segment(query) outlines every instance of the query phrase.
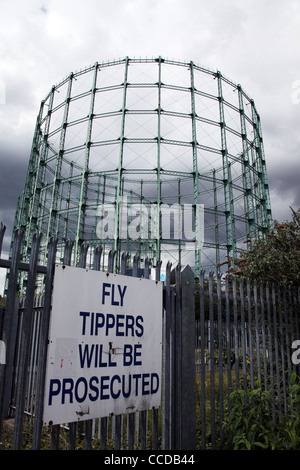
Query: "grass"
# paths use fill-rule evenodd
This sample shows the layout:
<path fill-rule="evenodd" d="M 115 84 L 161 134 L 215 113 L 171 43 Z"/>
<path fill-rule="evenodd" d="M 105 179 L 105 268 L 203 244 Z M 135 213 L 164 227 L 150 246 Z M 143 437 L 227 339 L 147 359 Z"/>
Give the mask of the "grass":
<path fill-rule="evenodd" d="M 205 374 L 205 435 L 206 449 L 212 449 L 212 429 L 211 425 L 212 413 L 211 386 L 211 374 L 208 370 Z M 215 438 L 216 448 L 222 448 L 221 437 L 221 428 L 222 424 L 220 421 L 220 388 L 219 371 L 215 370 L 214 377 L 214 387 L 213 387 L 215 402 Z M 197 395 L 196 402 L 196 412 L 197 434 L 197 448 L 202 449 L 202 421 L 201 398 L 201 379 L 200 374 L 197 374 L 196 381 L 196 391 Z M 231 387 L 229 391 L 228 386 L 228 374 L 224 371 L 222 375 L 222 379 L 223 383 L 222 387 L 223 391 L 223 414 L 227 413 L 228 409 L 227 405 L 230 392 L 236 388 L 236 382 L 235 371 L 231 370 Z"/>
<path fill-rule="evenodd" d="M 11 419 L 4 421 L 2 437 L 2 441 L 0 445 L 0 450 L 12 450 L 14 420 Z M 32 445 L 33 425 L 29 422 L 28 417 L 24 419 L 23 429 L 21 450 L 32 450 Z M 42 427 L 41 446 L 41 450 L 51 450 L 52 435 L 50 427 Z M 62 427 L 60 427 L 59 438 L 59 450 L 67 450 L 69 447 L 69 431 Z M 75 450 L 84 450 L 86 447 L 84 429 L 84 422 L 82 422 L 82 433 L 79 427 L 77 429 L 76 445 Z M 152 411 L 148 411 L 148 418 L 147 449 L 151 450 L 152 434 Z M 107 450 L 114 450 L 114 442 L 112 438 L 112 420 L 109 419 L 108 431 L 107 435 L 108 435 L 106 446 Z M 98 450 L 100 447 L 100 440 L 98 436 L 98 428 L 97 421 L 91 444 L 91 450 Z M 127 421 L 125 417 L 123 420 L 122 445 L 123 450 L 127 448 Z M 159 430 L 161 427 L 161 413 L 159 413 Z M 161 438 L 159 432 L 159 440 Z"/>
<path fill-rule="evenodd" d="M 205 372 L 205 433 L 206 449 L 212 448 L 211 424 L 211 415 L 212 411 L 211 402 L 211 372 Z M 219 373 L 216 369 L 214 379 L 215 413 L 215 439 L 217 448 L 221 447 L 220 399 L 219 398 L 220 388 Z M 202 445 L 201 412 L 201 378 L 199 373 L 196 377 L 196 415 L 197 437 L 197 449 L 201 449 Z M 31 449 L 32 433 L 32 425 L 25 417 L 22 445 L 22 450 Z M 0 446 L 0 450 L 8 450 L 12 448 L 12 427 L 5 424 L 3 430 L 2 443 Z M 51 449 L 51 429 L 43 426 L 42 431 L 41 449 Z M 68 431 L 61 427 L 59 439 L 59 448 L 63 450 L 69 448 L 68 435 Z M 228 389 L 228 375 L 226 371 L 223 374 L 223 385 L 224 411 L 227 412 L 226 405 L 229 392 Z M 147 448 L 151 450 L 152 434 L 152 412 L 148 412 L 148 423 Z M 76 441 L 76 449 L 85 449 L 85 441 L 84 434 L 78 433 Z M 100 443 L 96 427 L 91 446 L 92 449 L 99 449 Z M 127 420 L 123 419 L 123 448 L 127 447 L 126 439 L 127 425 Z M 114 445 L 113 440 L 109 437 L 107 440 L 107 450 L 114 450 Z M 232 385 L 231 390 L 235 388 L 235 371 L 231 370 L 231 381 Z M 108 436 L 112 435 L 111 427 L 112 423 L 109 418 L 109 423 Z M 161 412 L 159 412 L 159 430 L 161 429 Z M 159 431 L 159 438 L 161 438 L 161 434 Z"/>

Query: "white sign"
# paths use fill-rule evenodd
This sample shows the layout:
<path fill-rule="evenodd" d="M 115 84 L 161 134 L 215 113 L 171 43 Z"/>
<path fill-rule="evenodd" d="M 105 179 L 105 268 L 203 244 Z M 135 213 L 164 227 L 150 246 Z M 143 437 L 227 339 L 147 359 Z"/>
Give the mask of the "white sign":
<path fill-rule="evenodd" d="M 46 374 L 43 421 L 45 425 L 65 423 L 108 416 L 112 413 L 116 415 L 160 407 L 161 398 L 162 328 L 162 283 L 149 280 L 65 266 L 57 265 L 55 269 L 51 320 Z"/>

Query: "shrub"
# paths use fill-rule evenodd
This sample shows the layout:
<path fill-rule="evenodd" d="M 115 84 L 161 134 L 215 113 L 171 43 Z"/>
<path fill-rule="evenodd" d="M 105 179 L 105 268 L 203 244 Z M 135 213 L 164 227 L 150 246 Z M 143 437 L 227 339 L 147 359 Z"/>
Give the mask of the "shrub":
<path fill-rule="evenodd" d="M 230 411 L 225 418 L 224 429 L 226 434 L 225 447 L 237 450 L 300 450 L 300 378 L 292 371 L 289 380 L 289 415 L 286 417 L 279 416 L 277 411 L 274 419 L 272 412 L 272 394 L 268 391 L 262 390 L 259 383 L 255 389 L 245 391 L 240 389 L 232 392 L 229 398 L 231 405 Z"/>

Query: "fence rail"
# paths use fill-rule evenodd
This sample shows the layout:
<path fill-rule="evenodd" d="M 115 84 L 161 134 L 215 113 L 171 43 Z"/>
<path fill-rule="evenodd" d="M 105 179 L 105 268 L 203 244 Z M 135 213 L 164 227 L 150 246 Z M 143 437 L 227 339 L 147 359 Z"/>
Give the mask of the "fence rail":
<path fill-rule="evenodd" d="M 293 342 L 299 338 L 300 291 L 295 288 L 287 288 L 218 275 L 201 273 L 199 280 L 195 280 L 191 268 L 167 264 L 164 284 L 163 317 L 163 333 L 162 402 L 161 409 L 91 420 L 51 427 L 51 448 L 76 448 L 80 439 L 89 450 L 96 441 L 99 449 L 198 449 L 221 449 L 224 441 L 224 421 L 226 413 L 231 410 L 230 393 L 236 389 L 254 389 L 258 381 L 264 389 L 270 391 L 272 398 L 272 410 L 274 422 L 290 413 L 288 379 L 292 370 L 300 374 L 300 365 L 293 360 Z M 0 267 L 10 269 L 5 309 L 0 309 L 0 339 L 6 346 L 6 362 L 0 365 L 0 395 L 1 399 L 0 436 L 2 431 L 3 418 L 14 417 L 13 449 L 21 449 L 25 417 L 32 429 L 32 449 L 39 449 L 41 445 L 45 370 L 54 268 L 56 260 L 56 239 L 50 239 L 47 266 L 38 265 L 38 255 L 41 238 L 39 234 L 34 235 L 29 263 L 20 262 L 20 253 L 23 233 L 19 231 L 15 232 L 11 260 L 1 259 L 1 249 L 5 227 L 0 225 Z M 120 274 L 130 273 L 135 277 L 141 273 L 139 256 L 130 261 L 124 252 L 120 257 Z M 28 272 L 25 288 L 27 294 L 20 298 L 17 295 L 20 272 Z M 71 265 L 73 242 L 66 242 L 62 264 Z M 93 269 L 100 270 L 100 259 L 105 255 L 99 246 L 93 253 Z M 82 243 L 78 265 L 85 268 L 89 246 Z M 112 272 L 116 253 L 111 250 L 107 259 L 108 272 Z M 147 258 L 142 265 L 144 278 L 150 278 L 150 267 Z M 161 264 L 160 260 L 152 269 L 156 280 L 160 280 Z M 36 284 L 37 276 L 43 276 L 43 291 L 37 294 Z"/>

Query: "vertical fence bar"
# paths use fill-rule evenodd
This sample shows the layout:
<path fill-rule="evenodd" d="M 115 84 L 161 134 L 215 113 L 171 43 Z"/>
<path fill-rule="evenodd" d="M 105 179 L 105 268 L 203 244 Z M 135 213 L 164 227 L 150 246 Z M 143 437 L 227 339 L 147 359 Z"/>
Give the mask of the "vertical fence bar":
<path fill-rule="evenodd" d="M 274 425 L 275 423 L 275 400 L 274 381 L 273 358 L 273 350 L 272 333 L 271 310 L 270 304 L 270 300 L 269 283 L 266 283 L 266 297 L 267 319 L 267 324 L 268 346 L 269 353 L 270 373 L 270 382 L 272 401 L 272 414 Z"/>
<path fill-rule="evenodd" d="M 147 445 L 147 434 L 148 416 L 148 412 L 146 411 L 142 411 L 141 414 L 141 450 L 145 450 Z M 149 259 L 147 258 L 145 259 L 144 268 L 144 277 L 145 279 L 149 279 Z"/>
<path fill-rule="evenodd" d="M 74 241 L 67 240 L 65 246 L 64 251 L 64 255 L 63 264 L 67 266 L 70 266 L 71 262 L 73 246 L 74 246 Z"/>
<path fill-rule="evenodd" d="M 85 425 L 85 443 L 84 445 L 86 450 L 87 450 L 91 449 L 92 431 L 92 425 L 93 421 L 91 420 L 86 420 L 85 422 L 79 421 L 78 426 L 79 430 L 83 433 L 83 429 Z M 87 255 L 89 247 L 90 246 L 86 243 L 82 243 L 81 247 L 80 248 L 79 267 L 81 268 L 85 268 L 86 266 Z"/>
<path fill-rule="evenodd" d="M 296 326 L 294 323 L 293 311 L 294 309 L 292 294 L 292 288 L 293 287 L 289 286 L 288 291 L 288 298 L 289 314 L 289 318 L 290 338 L 290 347 L 295 339 L 297 339 L 297 337 L 295 337 L 295 332 Z M 292 360 L 292 364 L 291 368 L 295 373 L 296 369 L 295 365 Z"/>
<path fill-rule="evenodd" d="M 267 348 L 265 330 L 265 308 L 264 303 L 265 305 L 264 292 L 264 286 L 263 282 L 260 282 L 260 294 L 261 316 L 261 323 L 262 345 L 263 364 L 264 370 L 264 387 L 266 391 L 268 388 L 267 377 L 268 379 L 267 364 Z"/>
<path fill-rule="evenodd" d="M 176 286 L 174 285 L 176 282 L 175 276 L 176 268 L 173 268 L 170 272 L 170 282 L 172 286 L 170 293 L 170 332 L 169 336 L 170 346 L 170 391 L 171 389 L 170 398 L 170 407 L 169 446 L 169 450 L 175 449 L 176 433 L 175 425 L 176 421 L 176 396 L 175 392 L 176 388 L 176 355 L 175 320 L 176 314 Z"/>
<path fill-rule="evenodd" d="M 6 347 L 4 342 L 2 342 L 2 345 L 0 342 L 1 346 L 5 349 L 0 349 L 0 366 L 5 365 L 5 361 L 6 351 L 5 352 Z M 2 338 L 3 329 L 4 317 L 5 309 L 1 307 L 0 310 L 0 338 Z M 0 374 L 1 376 L 1 372 Z"/>
<path fill-rule="evenodd" d="M 237 296 L 236 283 L 236 279 L 234 276 L 232 284 L 233 288 L 233 304 L 234 334 L 234 347 L 235 373 L 236 385 L 236 389 L 239 389 L 239 356 L 238 339 L 238 335 L 237 314 Z"/>
<path fill-rule="evenodd" d="M 246 393 L 247 390 L 247 350 L 246 345 L 245 324 L 245 320 L 244 287 L 244 279 L 241 278 L 239 284 L 240 305 L 241 311 L 241 337 L 242 355 L 243 383 L 243 388 Z M 246 400 L 246 396 L 245 394 L 245 398 Z"/>
<path fill-rule="evenodd" d="M 75 450 L 76 446 L 77 422 L 71 422 L 73 423 L 69 423 L 68 444 L 69 451 L 70 450 Z M 64 265 L 69 266 L 71 265 L 72 255 L 73 248 L 75 243 L 72 241 L 68 240 L 66 243 L 65 247 L 64 256 Z M 59 425 L 52 427 L 54 432 L 54 440 L 55 438 L 55 434 L 60 431 L 58 430 L 60 429 Z M 78 253 L 74 252 L 74 257 L 76 257 Z M 55 439 L 53 443 L 52 441 L 52 445 L 55 445 Z"/>
<path fill-rule="evenodd" d="M 27 396 L 26 411 L 30 414 L 31 418 L 31 423 L 33 418 L 34 410 L 35 385 L 36 379 L 37 354 L 38 342 L 38 337 L 40 326 L 41 312 L 37 308 L 39 300 L 35 298 L 34 306 L 33 319 L 33 325 L 31 337 L 31 348 L 30 355 L 29 374 L 27 390 Z"/>
<path fill-rule="evenodd" d="M 41 234 L 34 234 L 32 242 L 31 253 L 29 267 L 28 279 L 26 293 L 25 308 L 23 316 L 21 344 L 19 370 L 16 391 L 16 408 L 14 428 L 12 448 L 13 450 L 17 450 L 21 448 L 25 401 L 26 397 L 26 388 L 28 369 L 29 352 L 30 344 L 30 339 L 32 319 L 32 312 L 35 292 L 36 270 L 38 259 L 39 248 L 41 239 Z"/>
<path fill-rule="evenodd" d="M 134 448 L 135 426 L 135 413 L 128 413 L 127 418 L 127 446 L 129 450 L 135 449 Z M 138 273 L 139 260 L 139 256 L 135 255 L 133 259 L 133 277 L 137 277 Z"/>
<path fill-rule="evenodd" d="M 259 330 L 258 309 L 257 288 L 257 284 L 255 280 L 253 284 L 254 305 L 254 310 L 255 330 L 256 346 L 256 350 L 257 370 L 257 375 L 259 383 L 261 383 L 261 371 L 260 350 Z"/>
<path fill-rule="evenodd" d="M 1 427 L 2 417 L 4 418 L 10 416 L 11 412 L 10 407 L 11 401 L 14 396 L 14 388 L 16 376 L 15 357 L 15 350 L 18 339 L 19 319 L 20 300 L 15 296 L 14 310 L 10 318 L 10 330 L 8 335 L 6 331 L 8 327 L 6 322 L 8 315 L 6 309 L 5 312 L 3 334 L 3 339 L 6 346 L 6 364 L 3 365 L 1 373 L 3 378 L 0 382 L 0 391 L 3 386 L 3 390 L 1 393 L 0 410 L 2 406 L 0 418 L 0 436 L 1 434 Z"/>
<path fill-rule="evenodd" d="M 205 272 L 201 269 L 200 276 L 200 282 L 199 286 L 200 296 L 200 336 L 201 340 L 200 345 L 201 349 L 200 356 L 201 389 L 201 442 L 203 451 L 206 447 L 206 417 L 205 388 L 206 384 L 205 375 L 205 305 L 204 300 L 205 296 L 204 291 L 204 276 Z"/>
<path fill-rule="evenodd" d="M 38 365 L 37 380 L 37 385 L 35 403 L 35 416 L 33 430 L 32 448 L 36 450 L 40 448 L 43 410 L 45 386 L 46 363 L 47 357 L 47 349 L 49 329 L 50 320 L 51 302 L 52 289 L 54 272 L 55 260 L 57 245 L 57 240 L 51 237 L 49 245 L 47 268 L 45 287 L 44 302 L 39 337 Z"/>
<path fill-rule="evenodd" d="M 107 417 L 100 419 L 100 450 L 104 450 L 106 449 L 107 441 L 108 420 L 108 418 Z"/>
<path fill-rule="evenodd" d="M 171 289 L 170 310 L 170 369 L 170 412 L 170 445 L 169 449 L 171 450 L 175 448 L 175 430 L 176 402 L 176 398 L 175 394 L 176 386 L 176 372 L 175 368 L 176 360 L 176 353 L 175 330 L 175 321 L 176 299 L 176 292 L 175 287 Z M 170 274 L 170 280 L 171 284 L 175 284 L 175 267 Z"/>
<path fill-rule="evenodd" d="M 253 341 L 252 320 L 252 313 L 251 308 L 252 310 L 251 295 L 251 286 L 249 278 L 247 281 L 247 299 L 248 319 L 248 323 L 249 345 L 249 349 L 250 371 L 250 382 L 251 390 L 255 389 L 254 388 L 254 368 L 253 347 Z"/>
<path fill-rule="evenodd" d="M 247 380 L 246 358 L 248 353 L 245 331 L 245 315 L 247 307 L 248 321 L 251 387 L 254 385 L 254 366 L 256 358 L 258 379 L 262 379 L 263 372 L 265 390 L 271 388 L 273 420 L 275 417 L 275 405 L 282 413 L 282 402 L 286 416 L 290 409 L 287 399 L 286 375 L 291 365 L 290 344 L 299 333 L 297 313 L 299 308 L 298 291 L 272 286 L 271 299 L 269 285 L 259 284 L 259 295 L 254 281 L 252 300 L 250 281 L 247 281 L 247 297 L 244 297 L 244 283 L 240 279 L 238 296 L 235 279 L 232 285 L 232 297 L 229 285 L 229 278 L 225 277 L 225 311 L 222 304 L 221 277 L 217 277 L 217 293 L 215 297 L 213 272 L 208 277 L 208 290 L 205 292 L 204 271 L 200 272 L 200 323 L 201 357 L 200 369 L 201 379 L 201 426 L 202 448 L 206 449 L 205 382 L 205 295 L 208 295 L 210 372 L 211 430 L 212 449 L 216 443 L 216 432 L 215 375 L 217 371 L 214 360 L 218 346 L 220 413 L 220 433 L 222 442 L 223 400 L 223 360 L 223 314 L 226 316 L 226 338 L 228 393 L 232 390 L 232 366 L 235 359 L 236 388 L 239 388 L 239 361 L 242 350 L 243 366 L 243 383 L 245 389 Z M 189 267 L 183 269 L 179 266 L 174 270 L 176 293 L 171 285 L 171 264 L 167 263 L 163 326 L 163 352 L 162 449 L 194 450 L 196 446 L 196 393 L 195 336 L 194 332 L 195 316 L 194 275 Z M 21 444 L 25 401 L 28 379 L 28 365 L 33 375 L 37 350 L 38 354 L 36 394 L 34 404 L 33 449 L 40 449 L 46 359 L 53 279 L 57 241 L 51 238 L 49 246 L 43 313 L 41 317 L 39 339 L 31 328 L 33 313 L 36 309 L 34 298 L 38 253 L 41 236 L 36 234 L 33 239 L 29 270 L 29 276 L 22 325 L 22 338 L 19 364 L 21 371 L 17 379 L 16 414 L 13 448 L 20 448 Z M 139 427 L 139 420 L 135 418 L 140 416 L 140 439 L 142 450 L 147 447 L 147 411 L 139 414 L 128 414 L 128 448 L 133 450 Z M 122 440 L 122 416 L 115 416 L 114 421 L 115 449 L 120 449 Z M 91 449 L 93 421 L 79 422 L 85 429 L 85 449 Z M 158 410 L 152 410 L 153 428 L 153 449 L 158 449 Z M 101 432 L 100 448 L 106 449 L 108 418 L 103 418 L 100 423 Z M 78 423 L 70 423 L 69 448 L 75 448 Z M 9 289 L 13 296 L 7 299 L 8 305 L 15 305 L 15 292 L 10 285 L 16 287 L 16 278 L 11 275 Z M 58 448 L 59 426 L 52 426 L 52 448 Z M 67 243 L 65 247 L 64 264 L 70 264 L 73 244 Z M 79 265 L 85 268 L 88 245 L 82 244 Z M 100 269 L 101 248 L 96 247 L 94 254 L 94 269 Z M 110 251 L 107 269 L 112 272 L 116 252 Z M 126 274 L 127 255 L 123 254 L 121 262 L 121 274 Z M 133 264 L 133 275 L 137 277 L 139 258 L 135 256 Z M 149 278 L 149 260 L 145 259 L 145 278 Z M 156 267 L 156 280 L 160 279 L 160 261 Z M 29 362 L 29 351 L 32 345 L 32 363 Z M 17 276 L 17 257 L 13 270 Z M 214 320 L 217 306 L 217 322 Z M 252 308 L 255 316 L 252 324 Z M 277 398 L 275 394 L 275 383 L 277 387 Z M 13 246 L 14 253 L 19 247 Z M 217 326 L 218 340 L 215 332 Z M 256 339 L 253 345 L 254 334 Z"/>
<path fill-rule="evenodd" d="M 63 265 L 67 266 L 71 265 L 73 246 L 74 248 L 74 241 L 67 240 L 65 244 L 64 250 Z M 59 448 L 60 425 L 53 425 L 51 431 L 51 450 L 58 450 Z M 69 425 L 68 440 L 68 449 L 75 449 L 76 445 L 76 439 L 77 423 L 72 423 Z"/>
<path fill-rule="evenodd" d="M 292 317 L 293 315 L 293 321 L 296 337 L 296 339 L 299 339 L 299 325 L 298 320 L 299 316 L 298 311 L 299 313 L 299 304 L 300 304 L 299 300 L 299 296 L 297 294 L 297 290 L 299 293 L 299 291 L 295 286 L 292 290 L 292 295 L 293 309 L 294 311 Z M 295 370 L 297 371 L 298 369 L 298 375 L 300 375 L 300 364 L 299 362 L 298 366 L 295 366 Z"/>
<path fill-rule="evenodd" d="M 114 447 L 116 450 L 120 450 L 122 445 L 123 427 L 123 415 L 119 415 L 115 416 L 115 428 L 114 443 Z M 128 255 L 128 253 L 122 253 L 121 260 L 120 274 L 124 275 L 126 274 L 126 270 Z"/>
<path fill-rule="evenodd" d="M 153 430 L 152 447 L 153 450 L 157 450 L 158 448 L 159 431 L 158 428 L 158 409 L 153 409 L 152 412 L 152 426 Z M 161 267 L 162 263 L 159 259 L 156 264 L 155 277 L 156 282 L 160 281 L 161 271 Z"/>
<path fill-rule="evenodd" d="M 171 329 L 170 319 L 171 311 L 171 287 L 170 282 L 171 264 L 169 261 L 166 266 L 165 291 L 165 304 L 163 322 L 163 345 L 164 343 L 163 352 L 163 382 L 162 405 L 162 450 L 170 449 L 170 440 L 171 408 L 171 390 L 170 351 Z"/>
<path fill-rule="evenodd" d="M 134 415 L 134 446 L 135 444 L 138 448 L 139 440 L 139 417 L 140 413 L 139 412 L 135 412 Z M 135 255 L 134 260 L 134 264 L 133 275 L 134 277 L 138 277 L 138 271 L 140 264 L 140 257 L 139 255 Z"/>
<path fill-rule="evenodd" d="M 181 272 L 181 283 L 182 287 L 181 298 L 182 305 L 181 342 L 181 372 L 180 376 L 181 390 L 180 396 L 181 402 L 181 417 L 180 422 L 181 426 L 180 447 L 181 450 L 196 450 L 196 379 L 195 356 L 195 337 L 194 333 L 195 323 L 194 281 L 194 273 L 190 267 L 186 266 Z"/>
<path fill-rule="evenodd" d="M 103 248 L 102 246 L 98 246 L 95 248 L 94 255 L 93 266 L 93 270 L 98 271 L 100 270 L 101 261 L 101 257 L 103 252 Z"/>
<path fill-rule="evenodd" d="M 105 450 L 107 446 L 107 442 L 108 422 L 108 417 L 105 417 L 100 419 L 100 450 Z M 108 255 L 108 273 L 113 273 L 114 267 L 114 262 L 116 255 L 117 252 L 114 250 L 110 250 L 109 254 Z"/>
<path fill-rule="evenodd" d="M 3 335 L 4 334 L 3 329 L 4 331 L 4 311 L 5 310 L 1 309 L 0 324 L 0 329 L 1 341 L 3 341 L 4 346 L 5 350 L 4 351 L 5 359 L 4 361 L 0 361 L 0 443 L 2 438 L 3 416 L 3 405 L 4 385 L 4 379 L 6 364 L 7 358 L 6 360 L 7 352 L 6 354 L 7 348 L 7 341 L 3 340 L 5 339 Z M 6 229 L 6 225 L 5 227 L 1 221 L 0 230 L 0 256 L 1 258 L 2 246 L 4 237 Z"/>
<path fill-rule="evenodd" d="M 215 448 L 215 382 L 214 359 L 215 361 L 214 355 L 214 351 L 215 347 L 214 342 L 214 310 L 213 287 L 213 279 L 214 273 L 210 271 L 209 276 L 209 322 L 210 326 L 209 343 L 209 347 L 210 379 L 210 388 L 211 410 L 211 436 L 212 450 L 216 449 Z"/>
<path fill-rule="evenodd" d="M 181 409 L 181 387 L 180 382 L 181 360 L 181 317 L 182 313 L 181 308 L 181 275 L 180 277 L 181 266 L 177 265 L 175 269 L 176 298 L 175 301 L 175 323 L 174 338 L 176 347 L 175 352 L 175 362 L 174 366 L 175 374 L 175 386 L 174 390 L 175 398 L 175 445 L 174 449 L 180 449 Z"/>
<path fill-rule="evenodd" d="M 102 246 L 97 246 L 94 251 L 93 266 L 93 270 L 95 271 L 99 271 L 100 269 L 101 262 L 101 258 L 103 250 Z"/>
<path fill-rule="evenodd" d="M 60 431 L 60 425 L 56 425 L 51 427 L 51 450 L 57 450 L 59 449 Z"/>
<path fill-rule="evenodd" d="M 287 404 L 286 387 L 285 366 L 284 342 L 283 328 L 282 315 L 282 304 L 283 300 L 281 294 L 281 289 L 278 285 L 277 292 L 278 290 L 278 311 L 279 325 L 280 345 L 281 365 L 282 377 L 283 391 L 282 389 L 283 395 L 283 399 L 284 411 L 285 417 L 287 414 Z"/>
<path fill-rule="evenodd" d="M 92 446 L 92 439 L 93 435 L 92 431 L 93 427 L 93 420 L 91 419 L 85 421 L 85 442 L 84 446 L 85 450 L 91 450 Z"/>
<path fill-rule="evenodd" d="M 273 332 L 274 336 L 275 354 L 275 364 L 276 372 L 277 394 L 277 399 L 279 415 L 280 417 L 281 411 L 281 400 L 280 379 L 279 363 L 278 346 L 278 340 L 277 336 L 278 326 L 277 322 L 276 301 L 276 293 L 275 286 L 273 283 L 272 288 L 272 295 L 273 317 Z"/>
<path fill-rule="evenodd" d="M 290 365 L 289 375 L 292 370 L 295 372 L 295 364 L 293 363 L 293 359 L 290 355 L 290 349 L 292 346 L 293 342 L 295 338 L 295 326 L 293 322 L 293 315 L 292 294 L 292 289 L 290 285 L 288 288 L 288 309 L 287 320 L 288 326 L 287 324 L 288 329 L 287 338 L 287 351 L 289 355 Z M 293 405 L 291 402 L 291 409 L 293 413 Z M 290 395 L 290 399 L 292 402 L 292 398 Z"/>
<path fill-rule="evenodd" d="M 217 298 L 218 306 L 217 304 L 218 313 L 217 311 L 218 317 L 218 348 L 219 354 L 218 352 L 219 362 L 219 400 L 220 404 L 219 409 L 220 437 L 221 443 L 223 440 L 224 431 L 223 433 L 224 410 L 224 405 L 223 382 L 223 331 L 222 324 L 223 326 L 222 313 L 222 309 L 221 286 L 221 275 L 220 272 L 217 276 Z"/>
<path fill-rule="evenodd" d="M 231 349 L 230 326 L 230 312 L 229 289 L 229 281 L 228 276 L 226 276 L 225 281 L 225 302 L 226 324 L 226 344 L 227 362 L 227 366 L 228 388 L 228 400 L 229 396 L 232 391 L 232 386 L 231 363 Z M 229 401 L 229 414 L 231 410 L 231 406 L 230 399 Z"/>

